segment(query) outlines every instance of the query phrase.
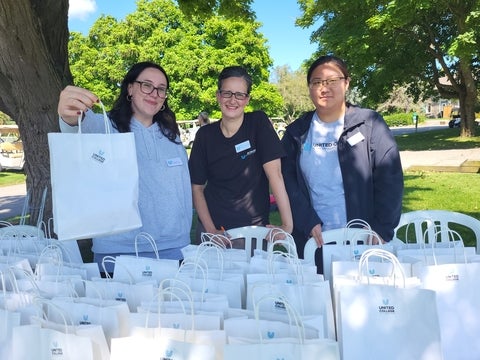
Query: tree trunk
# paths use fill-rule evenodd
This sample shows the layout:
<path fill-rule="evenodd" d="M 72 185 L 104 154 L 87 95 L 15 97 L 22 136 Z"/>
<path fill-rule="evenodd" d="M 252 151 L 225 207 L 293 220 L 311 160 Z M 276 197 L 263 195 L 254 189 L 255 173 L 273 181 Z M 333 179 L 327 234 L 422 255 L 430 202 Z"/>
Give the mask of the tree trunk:
<path fill-rule="evenodd" d="M 465 137 L 472 137 L 476 135 L 475 108 L 477 100 L 477 93 L 475 81 L 473 77 L 473 73 L 470 64 L 460 60 L 459 68 L 460 72 L 461 84 L 463 87 L 459 95 L 461 122 L 461 127 L 460 136 Z"/>
<path fill-rule="evenodd" d="M 43 220 L 45 221 L 52 217 L 49 156 L 47 134 L 58 130 L 58 116 L 56 110 L 59 92 L 67 83 L 71 83 L 71 77 L 68 65 L 68 0 L 0 0 L 0 110 L 11 116 L 18 126 L 23 143 L 26 163 L 25 168 L 27 187 L 33 207 L 39 207 L 44 188 L 49 188 Z M 38 209 L 33 209 L 32 219 L 38 218 Z"/>

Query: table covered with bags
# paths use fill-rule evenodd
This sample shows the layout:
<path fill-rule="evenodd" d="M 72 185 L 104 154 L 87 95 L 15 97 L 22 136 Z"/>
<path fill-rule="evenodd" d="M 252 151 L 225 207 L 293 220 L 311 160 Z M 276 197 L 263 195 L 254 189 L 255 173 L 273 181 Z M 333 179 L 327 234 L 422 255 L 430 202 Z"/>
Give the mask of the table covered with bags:
<path fill-rule="evenodd" d="M 77 359 L 114 360 L 138 358 L 147 359 L 307 359 L 479 359 L 480 346 L 476 340 L 480 334 L 480 279 L 478 255 L 451 232 L 451 242 L 439 244 L 407 244 L 399 242 L 383 245 L 361 244 L 341 238 L 327 253 L 328 278 L 318 274 L 316 264 L 298 258 L 292 236 L 279 230 L 268 232 L 266 250 L 255 249 L 251 255 L 235 247 L 235 240 L 219 235 L 203 234 L 201 245 L 189 245 L 183 249 L 184 259 L 181 265 L 176 261 L 127 256 L 103 259 L 115 265 L 112 277 L 102 278 L 97 264 L 83 264 L 65 243 L 43 236 L 22 235 L 13 228 L 0 234 L 0 359 Z M 374 237 L 370 230 L 365 230 L 363 236 Z"/>

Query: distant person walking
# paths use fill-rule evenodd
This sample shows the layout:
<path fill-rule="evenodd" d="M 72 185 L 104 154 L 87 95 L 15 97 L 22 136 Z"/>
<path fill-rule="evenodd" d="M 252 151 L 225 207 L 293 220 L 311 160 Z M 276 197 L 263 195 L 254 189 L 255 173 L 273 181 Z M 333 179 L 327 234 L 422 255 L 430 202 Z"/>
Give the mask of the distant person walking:
<path fill-rule="evenodd" d="M 198 124 L 200 127 L 206 125 L 210 123 L 210 121 L 208 113 L 204 111 L 203 111 L 201 112 L 200 112 L 197 118 L 198 122 Z"/>

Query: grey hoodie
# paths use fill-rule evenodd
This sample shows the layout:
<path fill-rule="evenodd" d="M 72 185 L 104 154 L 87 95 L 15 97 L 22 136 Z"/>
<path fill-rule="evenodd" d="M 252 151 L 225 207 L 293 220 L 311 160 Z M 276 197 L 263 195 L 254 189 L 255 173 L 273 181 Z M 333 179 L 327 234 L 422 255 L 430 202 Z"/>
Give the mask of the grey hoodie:
<path fill-rule="evenodd" d="M 166 138 L 155 123 L 147 129 L 133 117 L 131 123 L 131 130 L 134 134 L 135 139 L 139 176 L 139 199 L 138 204 L 143 226 L 138 229 L 115 235 L 96 238 L 93 239 L 93 252 L 102 254 L 123 253 L 135 253 L 134 240 L 136 235 L 141 232 L 147 232 L 153 237 L 159 250 L 184 247 L 190 243 L 190 233 L 192 218 L 192 197 L 187 154 L 181 142 L 176 144 Z M 105 133 L 103 115 L 88 111 L 82 123 L 82 133 Z M 62 132 L 78 132 L 78 127 L 69 125 L 60 119 L 60 127 Z M 138 252 L 151 252 L 153 247 L 149 244 L 138 244 Z M 111 133 L 118 133 L 116 129 L 111 126 Z"/>

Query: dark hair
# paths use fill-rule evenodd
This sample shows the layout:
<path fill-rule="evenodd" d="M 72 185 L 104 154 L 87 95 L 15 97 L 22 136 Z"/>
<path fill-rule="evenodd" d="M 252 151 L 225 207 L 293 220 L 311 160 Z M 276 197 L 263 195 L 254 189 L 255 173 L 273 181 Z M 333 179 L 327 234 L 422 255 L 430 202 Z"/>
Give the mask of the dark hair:
<path fill-rule="evenodd" d="M 310 65 L 307 75 L 307 84 L 310 83 L 310 80 L 313 72 L 317 67 L 326 63 L 330 63 L 331 62 L 335 64 L 340 70 L 345 78 L 349 78 L 350 77 L 346 63 L 341 59 L 332 55 L 326 55 L 318 58 Z"/>
<path fill-rule="evenodd" d="M 252 79 L 251 77 L 243 67 L 239 66 L 229 66 L 231 67 L 227 67 L 222 70 L 218 77 L 218 81 L 217 86 L 218 86 L 218 90 L 221 90 L 222 84 L 225 79 L 233 77 L 238 77 L 242 78 L 246 81 L 247 85 L 247 92 L 249 95 L 252 87 Z"/>
<path fill-rule="evenodd" d="M 133 83 L 137 79 L 141 72 L 148 68 L 154 68 L 159 70 L 165 75 L 167 82 L 167 91 L 169 87 L 169 79 L 164 69 L 160 66 L 152 62 L 139 62 L 131 67 L 125 76 L 121 84 L 119 97 L 118 97 L 109 113 L 109 116 L 112 120 L 116 129 L 120 132 L 131 132 L 130 123 L 133 112 L 131 102 L 127 99 L 128 93 L 128 85 Z M 163 135 L 165 135 L 171 142 L 177 142 L 176 137 L 180 134 L 175 115 L 168 105 L 168 98 L 164 99 L 163 109 L 153 116 L 153 123 L 157 123 Z"/>

